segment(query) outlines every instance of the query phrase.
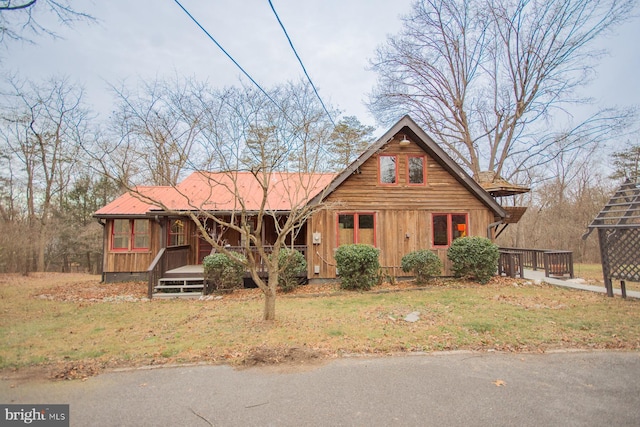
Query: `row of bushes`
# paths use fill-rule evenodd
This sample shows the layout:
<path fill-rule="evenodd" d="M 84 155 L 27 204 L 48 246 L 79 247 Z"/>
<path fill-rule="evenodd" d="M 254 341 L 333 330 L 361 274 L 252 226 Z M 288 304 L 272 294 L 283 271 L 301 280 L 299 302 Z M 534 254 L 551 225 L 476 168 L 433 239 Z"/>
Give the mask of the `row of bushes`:
<path fill-rule="evenodd" d="M 452 271 L 455 277 L 473 279 L 482 284 L 487 283 L 496 270 L 499 256 L 498 246 L 485 237 L 465 237 L 454 240 L 447 252 L 447 256 L 452 263 Z M 336 251 L 335 257 L 343 289 L 368 290 L 380 282 L 379 250 L 369 245 L 353 244 L 340 246 Z M 241 254 L 235 254 L 231 257 L 223 254 L 214 254 L 204 258 L 205 280 L 206 284 L 205 293 L 230 290 L 241 286 L 246 261 Z M 418 283 L 424 283 L 430 279 L 440 275 L 442 270 L 442 262 L 431 250 L 417 250 L 402 257 L 401 265 L 402 271 L 413 273 Z M 278 283 L 281 290 L 288 292 L 293 290 L 299 283 L 299 275 L 306 271 L 307 265 L 303 254 L 293 249 L 283 248 L 278 254 L 278 262 L 280 271 Z"/>
<path fill-rule="evenodd" d="M 452 263 L 452 271 L 455 277 L 472 279 L 482 284 L 487 283 L 496 271 L 499 257 L 499 249 L 491 240 L 481 237 L 467 237 L 454 240 L 447 252 L 447 256 Z M 368 245 L 355 244 L 342 246 L 337 249 L 335 257 L 341 278 L 341 287 L 347 289 L 368 290 L 379 281 L 379 272 L 378 249 Z M 405 255 L 401 261 L 401 267 L 403 271 L 413 273 L 418 283 L 424 283 L 430 279 L 441 274 L 443 264 L 436 254 L 429 250 L 418 250 Z"/>
<path fill-rule="evenodd" d="M 209 294 L 215 291 L 220 292 L 226 292 L 242 287 L 245 272 L 246 258 L 241 254 L 237 253 L 233 253 L 229 256 L 222 253 L 215 253 L 204 258 L 203 262 L 205 282 L 205 294 Z M 281 290 L 288 292 L 292 291 L 299 283 L 299 275 L 306 271 L 307 265 L 303 254 L 299 251 L 287 248 L 280 249 L 278 257 L 278 263 L 280 272 L 278 280 L 278 284 Z"/>

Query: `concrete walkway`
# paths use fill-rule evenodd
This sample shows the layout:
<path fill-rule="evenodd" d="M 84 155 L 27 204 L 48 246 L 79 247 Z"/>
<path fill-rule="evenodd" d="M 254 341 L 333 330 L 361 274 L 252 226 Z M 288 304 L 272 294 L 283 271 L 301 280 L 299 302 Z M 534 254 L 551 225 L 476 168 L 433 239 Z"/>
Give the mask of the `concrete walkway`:
<path fill-rule="evenodd" d="M 606 289 L 604 285 L 600 286 L 589 285 L 585 283 L 583 279 L 576 278 L 574 279 L 562 279 L 549 277 L 545 277 L 544 271 L 537 271 L 526 269 L 524 269 L 524 275 L 526 279 L 533 280 L 538 280 L 552 285 L 559 286 L 581 290 L 596 292 L 606 294 Z M 627 290 L 627 298 L 640 298 L 640 292 Z M 619 282 L 614 282 L 614 295 L 621 296 L 621 291 L 619 287 Z"/>

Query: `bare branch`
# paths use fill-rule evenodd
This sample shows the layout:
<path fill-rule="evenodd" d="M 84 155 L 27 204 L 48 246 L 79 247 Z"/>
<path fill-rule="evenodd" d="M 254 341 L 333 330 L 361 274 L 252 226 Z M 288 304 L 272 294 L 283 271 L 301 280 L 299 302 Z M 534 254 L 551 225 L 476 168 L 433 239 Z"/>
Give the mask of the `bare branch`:
<path fill-rule="evenodd" d="M 242 246 L 246 257 L 245 265 L 254 281 L 265 295 L 265 320 L 273 319 L 275 291 L 279 276 L 278 252 L 289 243 L 293 244 L 300 227 L 322 205 L 309 203 L 321 189 L 325 189 L 333 175 L 320 174 L 329 163 L 326 149 L 333 127 L 323 108 L 307 85 L 290 83 L 273 88 L 267 97 L 247 86 L 216 90 L 189 80 L 177 80 L 168 84 L 159 80 L 135 92 L 129 92 L 125 87 L 113 89 L 120 103 L 112 125 L 114 143 L 94 154 L 94 159 L 102 164 L 103 171 L 127 189 L 133 197 L 161 209 L 164 214 L 188 217 L 197 227 L 199 237 L 207 241 L 215 251 L 231 255 L 225 240 L 233 238 L 234 246 Z M 267 280 L 259 274 L 264 263 L 268 272 Z M 162 188 L 165 198 L 156 191 L 158 184 L 168 186 Z M 151 188 L 135 184 L 152 184 Z"/>
<path fill-rule="evenodd" d="M 96 22 L 95 18 L 89 14 L 75 9 L 70 4 L 69 0 L 26 0 L 20 1 L 0 0 L 0 44 L 6 45 L 10 40 L 32 42 L 31 36 L 36 36 L 43 34 L 56 38 L 60 36 L 46 23 L 46 14 L 53 15 L 58 23 L 69 26 L 81 21 L 90 22 Z"/>
<path fill-rule="evenodd" d="M 387 124 L 403 114 L 411 114 L 461 164 L 474 174 L 489 169 L 500 175 L 514 175 L 521 166 L 531 167 L 541 163 L 553 146 L 544 141 L 554 140 L 553 123 L 571 118 L 559 115 L 569 106 L 587 101 L 575 98 L 576 90 L 587 83 L 593 74 L 594 60 L 603 53 L 594 48 L 594 41 L 607 34 L 611 28 L 628 19 L 635 0 L 422 0 L 415 3 L 411 14 L 404 18 L 403 30 L 380 47 L 371 63 L 372 69 L 378 73 L 378 82 L 370 96 L 369 106 L 380 122 Z M 614 129 L 622 123 L 613 119 L 599 124 Z M 519 157 L 516 169 L 512 169 L 511 157 Z M 522 164 L 523 152 L 531 163 Z M 573 139 L 579 145 L 586 140 Z"/>

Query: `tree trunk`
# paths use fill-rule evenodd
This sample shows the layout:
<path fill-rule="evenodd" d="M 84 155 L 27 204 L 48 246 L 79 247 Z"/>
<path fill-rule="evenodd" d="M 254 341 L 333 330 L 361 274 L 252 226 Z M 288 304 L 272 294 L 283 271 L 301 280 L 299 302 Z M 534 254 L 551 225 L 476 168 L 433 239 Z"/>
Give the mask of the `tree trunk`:
<path fill-rule="evenodd" d="M 46 244 L 46 240 L 45 227 L 42 227 L 39 233 L 38 240 L 37 254 L 37 258 L 36 271 L 43 272 L 46 270 L 45 261 Z"/>
<path fill-rule="evenodd" d="M 274 286 L 269 285 L 269 286 L 266 292 L 264 292 L 265 297 L 264 302 L 265 300 L 264 313 L 263 320 L 267 321 L 271 321 L 275 320 L 276 293 L 276 290 Z"/>
<path fill-rule="evenodd" d="M 95 274 L 94 270 L 92 266 L 92 260 L 91 253 L 92 252 L 88 251 L 86 253 L 86 258 L 87 266 L 86 271 L 90 274 Z"/>

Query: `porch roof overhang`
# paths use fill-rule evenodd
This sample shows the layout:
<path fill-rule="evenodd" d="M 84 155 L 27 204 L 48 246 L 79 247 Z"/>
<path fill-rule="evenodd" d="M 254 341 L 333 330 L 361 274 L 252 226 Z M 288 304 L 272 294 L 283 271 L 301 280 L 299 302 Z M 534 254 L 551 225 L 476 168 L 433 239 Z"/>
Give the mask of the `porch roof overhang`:
<path fill-rule="evenodd" d="M 93 214 L 92 216 L 93 218 L 102 219 L 144 219 L 148 218 L 153 217 L 156 215 L 146 214 Z"/>
<path fill-rule="evenodd" d="M 173 210 L 169 211 L 163 210 L 151 210 L 147 216 L 181 217 L 187 216 L 192 213 L 204 213 L 211 214 L 215 216 L 227 216 L 234 215 L 238 216 L 242 214 L 249 216 L 255 216 L 261 213 L 258 211 L 248 211 L 216 210 L 204 210 Z M 287 215 L 291 213 L 291 210 L 266 210 L 262 212 L 264 216 L 279 215 Z"/>
<path fill-rule="evenodd" d="M 259 212 L 286 214 L 305 205 L 306 201 L 324 189 L 335 175 L 326 173 L 296 173 L 274 172 L 262 178 L 267 180 L 268 189 L 265 194 L 262 181 L 251 172 L 212 172 L 196 171 L 176 186 L 143 186 L 135 188 L 119 197 L 93 214 L 96 218 L 145 216 L 161 215 L 165 216 L 191 212 L 209 212 L 221 215 L 235 213 L 257 214 Z"/>

